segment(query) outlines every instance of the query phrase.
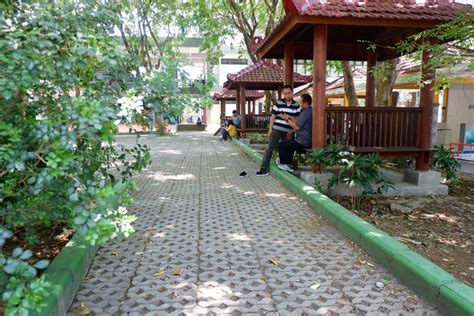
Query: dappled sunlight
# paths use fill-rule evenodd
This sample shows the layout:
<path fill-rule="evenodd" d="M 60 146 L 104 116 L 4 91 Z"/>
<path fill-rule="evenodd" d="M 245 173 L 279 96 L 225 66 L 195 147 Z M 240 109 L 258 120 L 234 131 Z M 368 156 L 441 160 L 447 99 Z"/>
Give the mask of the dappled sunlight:
<path fill-rule="evenodd" d="M 167 235 L 163 232 L 159 232 L 161 233 L 157 233 L 153 234 L 152 238 L 153 237 L 154 238 L 163 238 Z"/>
<path fill-rule="evenodd" d="M 383 237 L 384 235 L 380 233 L 374 232 L 370 232 L 366 235 L 370 236 L 379 237 Z"/>
<path fill-rule="evenodd" d="M 263 196 L 268 197 L 273 197 L 286 198 L 287 196 L 287 194 L 285 193 L 264 193 Z"/>
<path fill-rule="evenodd" d="M 233 233 L 235 234 L 230 234 L 229 237 L 230 240 L 241 241 L 250 241 L 251 239 L 248 235 L 244 234 L 239 234 Z"/>
<path fill-rule="evenodd" d="M 182 174 L 170 175 L 166 175 L 161 172 L 156 172 L 155 174 L 150 176 L 151 177 L 155 180 L 163 182 L 169 180 L 195 180 L 198 178 L 192 174 Z"/>
<path fill-rule="evenodd" d="M 456 223 L 458 219 L 457 217 L 452 216 L 448 216 L 444 214 L 428 214 L 426 213 L 421 215 L 421 218 L 431 220 L 440 220 L 445 221 L 451 223 Z"/>
<path fill-rule="evenodd" d="M 160 153 L 171 154 L 176 155 L 180 155 L 183 153 L 179 150 L 165 150 L 161 151 L 157 151 Z"/>
<path fill-rule="evenodd" d="M 211 169 L 215 170 L 225 170 L 228 168 L 226 167 L 215 167 Z"/>

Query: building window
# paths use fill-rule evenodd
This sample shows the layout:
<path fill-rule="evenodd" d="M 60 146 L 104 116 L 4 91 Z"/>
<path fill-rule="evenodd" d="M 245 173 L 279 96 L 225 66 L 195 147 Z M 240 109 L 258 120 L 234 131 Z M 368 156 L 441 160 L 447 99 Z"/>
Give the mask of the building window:
<path fill-rule="evenodd" d="M 247 65 L 248 61 L 247 59 L 240 59 L 226 58 L 222 58 L 220 63 L 222 64 L 235 65 Z"/>

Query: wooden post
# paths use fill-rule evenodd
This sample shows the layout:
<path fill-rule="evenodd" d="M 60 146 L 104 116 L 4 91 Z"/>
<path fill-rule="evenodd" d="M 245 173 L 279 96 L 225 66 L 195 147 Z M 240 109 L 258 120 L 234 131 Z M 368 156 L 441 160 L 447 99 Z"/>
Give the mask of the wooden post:
<path fill-rule="evenodd" d="M 239 84 L 239 96 L 241 107 L 241 126 L 242 134 L 244 134 L 246 127 L 246 105 L 245 88 L 244 84 Z"/>
<path fill-rule="evenodd" d="M 240 84 L 238 84 L 236 88 L 236 108 L 237 114 L 241 115 L 240 100 Z"/>
<path fill-rule="evenodd" d="M 256 110 L 255 105 L 256 107 L 256 102 L 254 99 L 252 102 L 252 111 L 255 115 L 256 114 Z"/>
<path fill-rule="evenodd" d="M 420 100 L 421 116 L 418 134 L 419 136 L 419 147 L 428 151 L 420 154 L 416 160 L 416 170 L 425 171 L 429 170 L 430 159 L 429 150 L 431 146 L 431 135 L 433 115 L 433 109 L 434 93 L 432 90 L 434 79 L 434 70 L 429 65 L 430 59 L 428 51 L 422 51 L 422 63 L 421 76 L 422 80 L 425 84 L 420 90 Z"/>
<path fill-rule="evenodd" d="M 312 140 L 312 148 L 320 148 L 325 147 L 326 143 L 325 121 L 325 108 L 326 76 L 327 41 L 327 25 L 323 25 L 315 24 L 314 29 L 313 64 L 313 99 L 314 107 L 313 105 Z"/>
<path fill-rule="evenodd" d="M 294 62 L 294 41 L 289 41 L 285 43 L 284 48 L 284 85 L 291 85 L 293 88 L 294 72 L 293 74 Z"/>
<path fill-rule="evenodd" d="M 375 105 L 375 85 L 376 87 L 375 77 L 372 71 L 376 65 L 376 53 L 371 49 L 368 50 L 367 63 L 366 89 L 365 106 L 366 107 L 374 107 Z"/>
<path fill-rule="evenodd" d="M 226 103 L 225 99 L 221 99 L 220 103 L 221 113 L 224 113 L 225 116 L 225 107 Z"/>

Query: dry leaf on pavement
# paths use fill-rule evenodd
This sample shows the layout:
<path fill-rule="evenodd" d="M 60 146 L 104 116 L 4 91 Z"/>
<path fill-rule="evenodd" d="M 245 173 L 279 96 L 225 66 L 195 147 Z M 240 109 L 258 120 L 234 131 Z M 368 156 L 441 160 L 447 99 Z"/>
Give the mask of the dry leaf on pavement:
<path fill-rule="evenodd" d="M 274 264 L 276 266 L 280 265 L 281 262 L 279 258 L 277 257 L 270 259 L 270 262 Z"/>
<path fill-rule="evenodd" d="M 159 277 L 164 275 L 165 273 L 165 271 L 161 271 L 153 274 L 155 277 Z"/>
<path fill-rule="evenodd" d="M 181 274 L 183 270 L 181 269 L 176 269 L 172 274 L 176 276 L 182 275 Z"/>
<path fill-rule="evenodd" d="M 80 303 L 80 305 L 78 307 L 71 309 L 72 312 L 79 315 L 89 315 L 90 313 L 90 309 L 86 304 L 82 303 Z"/>

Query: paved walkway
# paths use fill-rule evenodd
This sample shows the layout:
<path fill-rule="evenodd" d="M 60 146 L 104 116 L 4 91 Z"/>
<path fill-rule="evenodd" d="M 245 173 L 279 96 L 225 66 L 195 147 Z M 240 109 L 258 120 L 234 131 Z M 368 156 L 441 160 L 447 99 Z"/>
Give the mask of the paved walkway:
<path fill-rule="evenodd" d="M 231 143 L 220 143 L 217 138 L 204 134 L 191 133 L 173 137 L 159 138 L 146 136 L 140 141 L 152 147 L 153 164 L 137 180 L 140 188 L 131 211 L 138 215 L 136 236 L 123 242 L 113 241 L 98 251 L 73 305 L 86 304 L 95 315 L 175 315 L 190 314 L 213 315 L 305 315 L 309 314 L 344 315 L 435 315 L 434 310 L 397 281 L 388 271 L 376 264 L 348 241 L 332 226 L 272 177 L 256 177 L 257 164 L 250 160 Z M 121 136 L 119 140 L 127 145 L 133 143 L 134 138 Z M 249 174 L 248 178 L 239 178 L 238 174 L 245 169 Z"/>

